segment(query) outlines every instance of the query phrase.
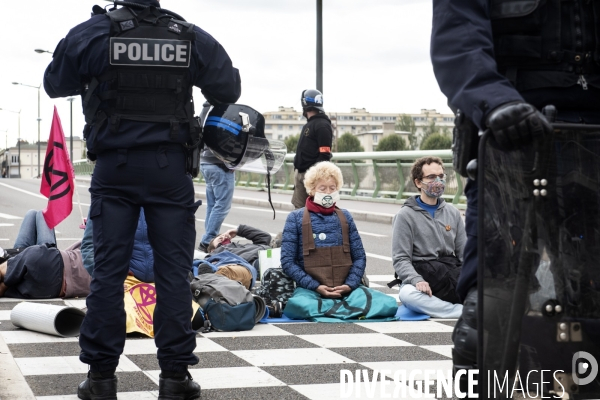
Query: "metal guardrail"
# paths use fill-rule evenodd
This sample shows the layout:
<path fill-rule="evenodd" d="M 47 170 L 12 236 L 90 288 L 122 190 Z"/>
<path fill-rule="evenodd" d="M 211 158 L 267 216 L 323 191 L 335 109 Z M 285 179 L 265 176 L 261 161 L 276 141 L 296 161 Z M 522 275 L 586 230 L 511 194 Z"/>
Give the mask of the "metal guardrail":
<path fill-rule="evenodd" d="M 425 156 L 433 156 L 440 157 L 444 162 L 444 167 L 447 174 L 446 189 L 443 198 L 460 209 L 466 209 L 466 199 L 462 192 L 466 179 L 455 173 L 451 162 L 452 156 L 451 150 L 437 150 L 423 151 L 412 151 L 334 153 L 332 159 L 342 170 L 344 184 L 341 190 L 341 197 L 345 199 L 395 203 L 403 203 L 405 199 L 419 193 L 410 177 L 410 169 L 415 159 Z M 280 170 L 271 177 L 271 190 L 276 192 L 292 193 L 294 182 L 293 154 L 288 154 Z M 266 175 L 236 171 L 236 186 L 252 189 L 261 190 L 266 190 Z M 76 175 L 91 175 L 94 165 L 85 160 L 76 160 L 74 166 Z M 200 183 L 204 183 L 201 173 L 196 181 Z"/>
<path fill-rule="evenodd" d="M 80 175 L 87 176 L 92 175 L 94 169 L 95 163 L 92 162 L 86 159 L 81 159 L 79 160 L 74 160 L 73 162 L 73 166 L 75 174 L 76 175 Z"/>

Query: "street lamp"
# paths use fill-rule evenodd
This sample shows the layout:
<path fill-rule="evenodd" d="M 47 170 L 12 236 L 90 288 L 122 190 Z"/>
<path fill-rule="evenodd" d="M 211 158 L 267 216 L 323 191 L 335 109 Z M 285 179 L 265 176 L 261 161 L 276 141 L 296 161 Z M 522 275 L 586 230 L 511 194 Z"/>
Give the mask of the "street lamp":
<path fill-rule="evenodd" d="M 12 82 L 13 85 L 19 85 L 34 88 L 38 90 L 38 116 L 37 120 L 38 124 L 38 174 L 37 178 L 40 178 L 41 174 L 40 165 L 41 153 L 40 132 L 40 125 L 41 121 L 40 112 L 40 94 L 41 84 L 38 86 L 29 85 L 17 82 Z"/>
<path fill-rule="evenodd" d="M 71 97 L 66 99 L 66 100 L 70 102 L 70 157 L 72 163 L 74 161 L 73 156 L 73 102 L 75 99 L 75 97 Z"/>
<path fill-rule="evenodd" d="M 317 0 L 316 5 L 317 8 L 316 13 L 317 32 L 316 53 L 316 81 L 317 89 L 323 94 L 323 36 L 322 21 L 323 17 L 322 12 L 322 0 Z"/>
<path fill-rule="evenodd" d="M 0 111 L 5 111 L 18 114 L 18 178 L 21 178 L 20 169 L 21 164 L 20 157 L 20 142 L 21 138 L 20 131 L 20 125 L 21 117 L 20 119 L 21 110 L 17 111 L 8 110 L 6 109 L 0 108 Z"/>
<path fill-rule="evenodd" d="M 39 49 L 38 49 L 33 50 L 37 53 L 42 54 L 42 53 L 46 53 L 53 54 L 53 52 L 47 50 Z"/>

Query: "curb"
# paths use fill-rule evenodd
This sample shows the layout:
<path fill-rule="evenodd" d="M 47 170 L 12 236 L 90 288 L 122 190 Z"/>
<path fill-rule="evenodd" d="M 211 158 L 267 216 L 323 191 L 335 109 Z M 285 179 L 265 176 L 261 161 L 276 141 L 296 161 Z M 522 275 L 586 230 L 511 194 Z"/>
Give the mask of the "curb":
<path fill-rule="evenodd" d="M 0 382 L 3 382 L 0 386 L 0 399 L 13 400 L 35 400 L 33 393 L 21 372 L 7 346 L 3 339 L 2 335 L 0 335 Z"/>
<path fill-rule="evenodd" d="M 351 213 L 354 220 L 378 223 L 391 224 L 395 215 L 386 213 L 368 212 L 362 210 L 352 209 L 346 209 Z M 265 199 L 260 199 L 238 196 L 233 196 L 232 202 L 238 204 L 258 207 L 270 209 L 271 207 L 267 199 L 267 192 L 265 192 Z M 273 206 L 276 210 L 289 211 L 295 210 L 295 208 L 290 202 L 273 201 Z M 203 192 L 195 191 L 195 199 L 206 200 L 206 194 Z M 89 178 L 75 178 L 83 182 L 89 182 Z"/>
<path fill-rule="evenodd" d="M 367 212 L 360 210 L 346 209 L 351 213 L 354 220 L 388 224 L 391 225 L 394 215 L 383 213 Z M 233 196 L 232 203 L 271 209 L 268 200 L 264 200 L 237 196 Z M 294 211 L 295 207 L 290 203 L 272 201 L 273 207 L 277 210 L 290 211 Z M 196 191 L 195 194 L 196 199 L 206 200 L 206 193 Z"/>

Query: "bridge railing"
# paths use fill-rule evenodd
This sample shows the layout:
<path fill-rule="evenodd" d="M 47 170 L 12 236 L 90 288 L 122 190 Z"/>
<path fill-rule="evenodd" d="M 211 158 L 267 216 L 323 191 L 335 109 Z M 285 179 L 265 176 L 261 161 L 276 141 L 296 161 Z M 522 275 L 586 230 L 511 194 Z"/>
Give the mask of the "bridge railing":
<path fill-rule="evenodd" d="M 433 156 L 440 157 L 444 162 L 444 169 L 447 174 L 446 189 L 443 198 L 453 204 L 460 209 L 466 208 L 466 199 L 463 194 L 465 179 L 455 173 L 451 163 L 452 155 L 451 150 L 435 150 L 423 151 L 410 151 L 372 152 L 335 153 L 332 159 L 342 170 L 344 184 L 341 190 L 341 197 L 346 199 L 398 203 L 402 203 L 408 197 L 418 193 L 410 175 L 410 169 L 415 159 L 425 156 Z M 275 192 L 292 193 L 294 182 L 293 154 L 287 154 L 283 165 L 279 171 L 271 177 L 271 190 Z M 266 175 L 260 174 L 236 171 L 236 186 L 250 189 L 261 190 L 266 190 Z M 93 170 L 93 165 L 84 160 L 74 161 L 75 174 L 80 175 L 90 175 Z M 196 181 L 200 183 L 205 183 L 201 173 Z"/>

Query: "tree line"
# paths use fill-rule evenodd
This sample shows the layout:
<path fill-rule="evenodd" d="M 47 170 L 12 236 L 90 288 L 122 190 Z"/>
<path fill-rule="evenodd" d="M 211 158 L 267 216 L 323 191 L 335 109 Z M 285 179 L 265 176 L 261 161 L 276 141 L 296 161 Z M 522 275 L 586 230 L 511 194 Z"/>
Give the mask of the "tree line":
<path fill-rule="evenodd" d="M 422 136 L 417 134 L 417 129 L 414 119 L 409 115 L 403 114 L 399 116 L 394 130 L 408 132 L 408 143 L 402 136 L 395 134 L 389 135 L 381 138 L 377 144 L 375 151 L 429 150 L 444 149 L 450 149 L 452 144 L 449 128 L 437 126 L 434 119 L 424 128 Z M 349 132 L 346 132 L 339 137 L 334 145 L 334 152 L 364 152 L 364 149 L 359 140 L 355 135 Z M 287 137 L 284 141 L 287 147 L 288 152 L 295 154 L 300 134 Z"/>

